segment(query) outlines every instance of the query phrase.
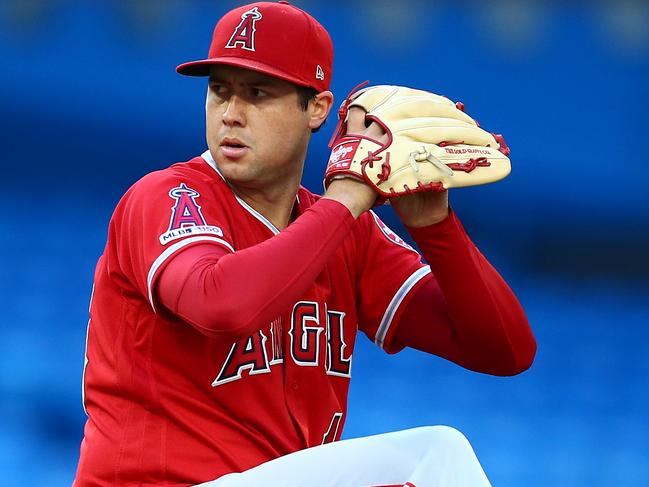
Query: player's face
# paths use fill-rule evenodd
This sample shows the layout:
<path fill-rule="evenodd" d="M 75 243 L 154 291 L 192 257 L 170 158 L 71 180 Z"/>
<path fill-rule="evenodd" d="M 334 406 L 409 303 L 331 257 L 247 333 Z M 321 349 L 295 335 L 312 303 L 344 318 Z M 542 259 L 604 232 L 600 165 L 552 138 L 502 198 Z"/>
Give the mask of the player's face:
<path fill-rule="evenodd" d="M 310 135 L 311 110 L 304 111 L 299 103 L 297 90 L 291 83 L 245 69 L 227 66 L 217 66 L 212 68 L 206 102 L 206 135 L 209 149 L 221 172 L 232 184 L 250 188 L 262 188 L 277 184 L 284 184 L 299 181 Z"/>

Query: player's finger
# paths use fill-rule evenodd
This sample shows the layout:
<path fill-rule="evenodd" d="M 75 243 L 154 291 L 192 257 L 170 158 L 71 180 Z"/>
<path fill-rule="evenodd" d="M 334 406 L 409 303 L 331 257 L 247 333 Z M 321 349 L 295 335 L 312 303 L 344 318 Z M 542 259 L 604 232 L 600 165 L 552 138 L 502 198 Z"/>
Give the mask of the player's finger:
<path fill-rule="evenodd" d="M 366 112 L 362 108 L 358 107 L 353 107 L 349 109 L 347 121 L 347 133 L 359 133 L 363 132 L 366 128 L 365 116 Z"/>
<path fill-rule="evenodd" d="M 385 134 L 386 136 L 386 133 L 382 127 L 377 123 L 376 122 L 372 122 L 367 129 L 364 135 L 376 139 L 382 139 Z"/>
<path fill-rule="evenodd" d="M 375 139 L 384 141 L 388 139 L 385 136 L 385 132 L 381 126 L 375 122 L 371 122 L 365 119 L 366 113 L 361 107 L 352 107 L 349 111 L 347 122 L 347 134 L 360 134 Z"/>

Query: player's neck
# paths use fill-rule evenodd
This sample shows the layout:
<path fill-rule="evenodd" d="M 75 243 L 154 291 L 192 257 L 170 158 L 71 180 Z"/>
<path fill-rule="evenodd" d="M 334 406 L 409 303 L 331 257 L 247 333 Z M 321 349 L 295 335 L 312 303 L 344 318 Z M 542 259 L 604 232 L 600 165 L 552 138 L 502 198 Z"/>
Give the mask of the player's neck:
<path fill-rule="evenodd" d="M 300 182 L 292 184 L 270 189 L 266 188 L 262 190 L 249 188 L 233 188 L 238 196 L 247 204 L 271 222 L 277 229 L 282 230 L 287 227 L 294 217 L 294 209 L 296 202 L 296 197 Z"/>

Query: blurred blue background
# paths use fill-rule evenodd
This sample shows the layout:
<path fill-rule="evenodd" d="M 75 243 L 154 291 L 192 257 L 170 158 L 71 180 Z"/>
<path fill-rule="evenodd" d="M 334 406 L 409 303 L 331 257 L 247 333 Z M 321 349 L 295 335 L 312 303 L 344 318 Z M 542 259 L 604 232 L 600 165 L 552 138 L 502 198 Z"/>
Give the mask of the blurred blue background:
<path fill-rule="evenodd" d="M 526 308 L 540 346 L 534 367 L 519 377 L 504 379 L 478 375 L 415 351 L 388 357 L 362 337 L 358 340 L 346 438 L 427 424 L 453 424 L 468 435 L 495 486 L 649 486 L 649 161 L 645 145 L 649 140 L 649 4 L 645 1 L 542 2 L 531 1 L 295 1 L 327 26 L 337 46 L 333 89 L 339 101 L 360 81 L 403 84 L 428 89 L 461 100 L 486 129 L 505 134 L 512 149 L 513 175 L 498 184 L 451 192 L 452 203 L 476 243 L 509 281 Z M 140 1 L 0 0 L 0 125 L 2 180 L 9 211 L 0 235 L 0 295 L 4 301 L 0 332 L 0 485 L 69 486 L 74 475 L 82 433 L 81 380 L 88 305 L 95 262 L 102 251 L 111 210 L 127 187 L 144 174 L 204 151 L 204 80 L 183 78 L 173 71 L 178 62 L 204 57 L 215 21 L 234 1 Z M 312 142 L 305 184 L 319 192 L 333 119 Z M 391 226 L 404 233 L 387 207 L 381 213 Z"/>

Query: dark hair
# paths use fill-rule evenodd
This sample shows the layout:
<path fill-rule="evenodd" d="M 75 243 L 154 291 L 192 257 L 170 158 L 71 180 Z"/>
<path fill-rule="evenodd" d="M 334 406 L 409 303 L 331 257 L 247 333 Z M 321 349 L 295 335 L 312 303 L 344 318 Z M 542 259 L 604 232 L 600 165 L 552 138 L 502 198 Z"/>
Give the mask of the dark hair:
<path fill-rule="evenodd" d="M 314 99 L 318 92 L 318 91 L 313 88 L 309 87 L 296 85 L 299 101 L 300 107 L 301 105 L 302 110 L 306 111 L 308 106 L 309 102 Z"/>
<path fill-rule="evenodd" d="M 309 87 L 296 85 L 296 88 L 298 96 L 298 102 L 303 111 L 307 110 L 309 102 L 314 99 L 318 92 L 316 89 Z M 312 130 L 313 133 L 317 132 L 322 126 L 326 122 L 323 122 L 321 126 L 317 128 Z"/>

